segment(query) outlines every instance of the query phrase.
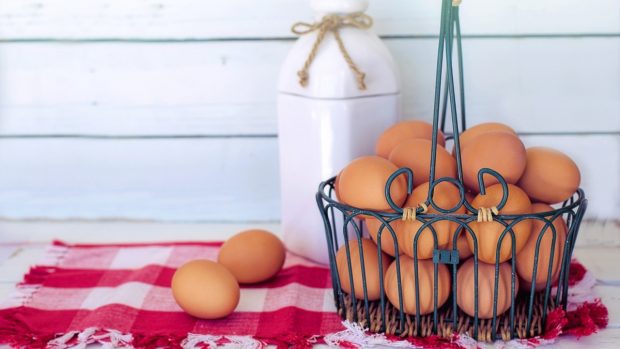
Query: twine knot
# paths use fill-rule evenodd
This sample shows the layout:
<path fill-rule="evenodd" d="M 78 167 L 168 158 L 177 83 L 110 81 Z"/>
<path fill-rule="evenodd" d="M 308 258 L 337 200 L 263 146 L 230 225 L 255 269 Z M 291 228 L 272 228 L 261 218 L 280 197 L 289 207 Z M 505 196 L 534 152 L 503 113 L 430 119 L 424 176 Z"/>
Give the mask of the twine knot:
<path fill-rule="evenodd" d="M 493 220 L 493 215 L 497 215 L 500 213 L 499 212 L 496 206 L 494 206 L 490 208 L 486 208 L 482 207 L 478 209 L 477 223 L 478 222 L 492 222 Z"/>
<path fill-rule="evenodd" d="M 339 32 L 339 28 L 347 26 L 363 29 L 367 29 L 371 27 L 373 23 L 371 16 L 361 13 L 355 13 L 346 15 L 338 15 L 334 14 L 324 16 L 320 22 L 311 23 L 299 22 L 295 23 L 292 27 L 292 32 L 298 35 L 304 35 L 318 30 L 317 37 L 307 58 L 301 70 L 297 72 L 299 79 L 299 84 L 304 87 L 308 85 L 309 76 L 308 72 L 309 68 L 316 56 L 319 46 L 328 32 L 332 32 L 338 45 L 340 51 L 348 66 L 355 75 L 359 90 L 366 90 L 365 75 L 357 66 L 353 61 L 345 47 Z"/>
<path fill-rule="evenodd" d="M 424 214 L 428 212 L 428 206 L 424 203 L 419 203 L 416 208 L 411 207 L 407 207 L 403 208 L 402 220 L 405 221 L 415 221 L 416 219 L 417 212 L 417 208 L 422 208 L 421 213 Z"/>

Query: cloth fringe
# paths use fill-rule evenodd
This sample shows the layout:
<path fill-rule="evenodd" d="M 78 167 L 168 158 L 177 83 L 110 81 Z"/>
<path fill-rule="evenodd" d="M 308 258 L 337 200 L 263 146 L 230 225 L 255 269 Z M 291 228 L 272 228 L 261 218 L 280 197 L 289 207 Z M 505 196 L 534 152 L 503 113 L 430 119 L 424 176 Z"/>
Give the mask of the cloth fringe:
<path fill-rule="evenodd" d="M 331 347 L 358 348 L 364 348 L 382 345 L 388 345 L 397 348 L 415 348 L 417 347 L 405 340 L 395 341 L 391 340 L 382 334 L 369 334 L 358 324 L 347 321 L 344 321 L 345 330 L 324 336 L 324 343 Z"/>
<path fill-rule="evenodd" d="M 72 331 L 64 334 L 44 336 L 34 333 L 16 316 L 0 317 L 0 343 L 5 343 L 16 348 L 26 348 L 64 349 L 68 348 L 85 349 L 89 344 L 98 343 L 105 349 L 120 348 L 184 348 L 191 349 L 222 348 L 229 349 L 238 348 L 261 349 L 268 345 L 274 345 L 278 348 L 311 348 L 314 344 L 321 343 L 347 349 L 383 346 L 398 348 L 476 349 L 486 347 L 467 335 L 454 335 L 450 340 L 435 336 L 410 338 L 404 339 L 397 337 L 369 333 L 357 324 L 345 321 L 343 331 L 323 336 L 307 337 L 292 335 L 275 338 L 254 338 L 250 336 L 229 336 L 189 334 L 185 337 L 172 336 L 165 334 L 135 334 L 125 333 L 112 329 L 88 328 L 81 331 Z M 569 301 L 567 312 L 557 309 L 549 313 L 547 319 L 547 327 L 543 336 L 523 340 L 517 339 L 507 342 L 497 341 L 494 346 L 499 349 L 525 349 L 553 343 L 562 333 L 578 337 L 590 335 L 607 326 L 608 322 L 608 310 L 594 294 L 593 290 L 596 280 L 593 274 L 585 269 L 579 262 L 573 261 L 571 267 Z M 45 281 L 48 276 L 52 275 L 70 247 L 60 242 L 55 242 L 48 250 L 46 256 L 47 266 L 37 266 L 32 268 L 1 308 L 26 306 Z"/>
<path fill-rule="evenodd" d="M 211 335 L 189 334 L 188 337 L 181 342 L 181 347 L 185 349 L 201 349 L 206 347 L 209 348 L 235 349 L 239 348 L 256 349 L 261 349 L 265 347 L 266 343 L 260 341 L 248 336 L 221 336 Z"/>
<path fill-rule="evenodd" d="M 104 349 L 154 348 L 211 349 L 219 348 L 228 349 L 262 349 L 269 345 L 276 345 L 277 349 L 290 348 L 311 348 L 315 344 L 324 342 L 321 336 L 314 336 L 307 338 L 294 336 L 275 339 L 261 339 L 250 336 L 189 334 L 184 338 L 177 337 L 166 334 L 130 334 L 111 329 L 88 328 L 82 331 L 71 331 L 53 338 L 39 336 L 32 333 L 16 319 L 12 319 L 14 332 L 10 333 L 0 333 L 0 343 L 5 343 L 14 348 L 55 349 L 85 349 L 92 344 L 99 344 Z M 6 322 L 7 318 L 0 321 Z"/>
<path fill-rule="evenodd" d="M 389 337 L 382 334 L 369 334 L 357 324 L 344 321 L 345 330 L 322 337 L 318 336 L 307 338 L 293 336 L 275 339 L 261 339 L 248 336 L 227 336 L 191 334 L 184 338 L 180 338 L 163 334 L 157 335 L 129 334 L 111 329 L 88 328 L 82 331 L 72 331 L 54 338 L 41 337 L 31 333 L 16 319 L 3 319 L 2 321 L 12 321 L 11 333 L 0 333 L 0 342 L 5 343 L 17 348 L 66 349 L 70 348 L 85 349 L 89 344 L 98 343 L 105 349 L 120 348 L 180 348 L 195 349 L 216 348 L 233 349 L 237 348 L 262 349 L 273 343 L 279 348 L 309 348 L 318 343 L 324 343 L 330 346 L 348 349 L 367 348 L 382 346 L 398 348 L 476 349 L 485 348 L 485 343 L 480 343 L 466 335 L 455 335 L 450 340 L 435 336 L 403 339 L 396 337 Z M 607 326 L 608 320 L 608 310 L 598 301 L 580 305 L 577 310 L 565 313 L 561 308 L 548 313 L 545 335 L 528 339 L 516 339 L 508 342 L 498 341 L 493 345 L 498 349 L 529 349 L 542 345 L 554 343 L 562 333 L 578 337 L 590 335 Z"/>
<path fill-rule="evenodd" d="M 11 291 L 9 295 L 4 301 L 0 303 L 0 309 L 10 308 L 24 306 L 30 302 L 30 301 L 45 281 L 47 277 L 55 272 L 56 268 L 69 250 L 67 246 L 53 244 L 46 248 L 46 252 L 41 265 L 30 268 L 27 274 L 24 275 L 24 279 Z"/>

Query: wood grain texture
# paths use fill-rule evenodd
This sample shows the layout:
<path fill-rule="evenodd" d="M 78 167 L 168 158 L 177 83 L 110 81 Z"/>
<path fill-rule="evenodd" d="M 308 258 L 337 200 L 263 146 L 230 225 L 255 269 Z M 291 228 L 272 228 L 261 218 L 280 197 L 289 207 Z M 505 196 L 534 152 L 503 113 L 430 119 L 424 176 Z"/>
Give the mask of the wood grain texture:
<path fill-rule="evenodd" d="M 95 219 L 100 218 L 126 218 L 177 221 L 273 221 L 279 219 L 279 192 L 277 150 L 277 139 L 273 137 L 261 138 L 136 139 L 0 139 L 0 172 L 0 212 L 1 216 L 21 219 L 43 217 L 62 219 L 71 218 Z M 620 158 L 612 156 L 591 156 L 595 153 L 620 154 L 620 135 L 594 136 L 557 136 L 523 136 L 526 145 L 547 145 L 561 149 L 573 157 L 582 169 L 582 184 L 590 201 L 587 217 L 594 218 L 617 217 L 620 207 L 618 175 L 620 171 Z"/>
<path fill-rule="evenodd" d="M 0 2 L 0 169 L 0 216 L 13 217 L 87 218 L 118 217 L 141 219 L 232 221 L 274 220 L 278 218 L 275 86 L 280 65 L 292 43 L 290 24 L 297 20 L 313 20 L 306 0 L 267 0 L 259 5 L 250 0 L 92 0 L 12 0 Z M 620 145 L 620 3 L 616 0 L 468 0 L 461 8 L 465 52 L 468 117 L 469 125 L 492 120 L 508 123 L 524 134 L 555 134 L 528 138 L 534 143 L 553 145 L 575 157 L 584 170 L 584 183 L 591 201 L 589 218 L 620 217 Z M 369 12 L 375 19 L 375 30 L 384 37 L 401 70 L 405 118 L 431 119 L 439 6 L 433 1 L 372 1 Z"/>
<path fill-rule="evenodd" d="M 272 221 L 277 219 L 279 210 L 277 144 L 274 138 L 251 138 L 247 139 L 185 139 L 157 140 L 21 139 L 0 141 L 0 167 L 4 169 L 0 175 L 0 214 L 6 217 L 23 218 L 31 217 L 82 218 L 129 217 L 137 219 L 220 221 Z"/>
<path fill-rule="evenodd" d="M 312 20 L 312 13 L 306 0 L 266 0 L 259 4 L 251 0 L 129 0 L 123 1 L 101 0 L 82 1 L 78 0 L 9 0 L 0 2 L 0 36 L 5 40 L 27 40 L 44 38 L 78 40 L 117 39 L 193 39 L 291 37 L 290 25 L 297 20 Z M 461 6 L 463 27 L 465 35 L 514 35 L 619 34 L 620 4 L 615 0 L 503 0 L 469 0 Z M 375 29 L 380 35 L 397 36 L 436 35 L 439 21 L 439 5 L 434 1 L 412 1 L 402 0 L 380 1 L 376 0 L 371 2 L 369 13 L 376 21 Z"/>
<path fill-rule="evenodd" d="M 265 42 L 237 42 L 129 44 L 124 43 L 76 44 L 0 44 L 0 135 L 55 135 L 62 134 L 97 135 L 276 135 L 276 78 L 290 42 Z M 507 123 L 522 132 L 620 132 L 620 38 L 560 39 L 465 39 L 465 50 L 468 120 L 470 124 L 493 120 Z M 397 40 L 386 40 L 401 70 L 403 85 L 404 117 L 430 120 L 432 113 L 436 39 Z"/>

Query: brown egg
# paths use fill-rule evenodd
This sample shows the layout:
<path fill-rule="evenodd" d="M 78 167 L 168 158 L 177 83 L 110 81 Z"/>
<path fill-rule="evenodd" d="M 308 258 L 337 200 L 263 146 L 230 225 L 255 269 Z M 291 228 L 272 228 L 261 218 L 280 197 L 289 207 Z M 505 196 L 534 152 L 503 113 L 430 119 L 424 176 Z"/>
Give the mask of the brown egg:
<path fill-rule="evenodd" d="M 431 158 L 431 150 L 432 145 L 431 141 L 424 139 L 406 139 L 398 144 L 389 155 L 389 160 L 394 163 L 397 167 L 408 167 L 414 172 L 414 187 L 429 181 Z M 450 177 L 455 178 L 457 173 L 455 159 L 442 147 L 438 145 L 435 170 L 435 178 Z"/>
<path fill-rule="evenodd" d="M 556 232 L 556 237 L 555 244 L 552 246 L 553 238 L 553 233 L 550 227 L 543 232 L 545 225 L 543 221 L 537 220 L 533 220 L 532 227 L 532 232 L 528 240 L 523 248 L 517 255 L 517 271 L 522 280 L 521 285 L 522 289 L 528 292 L 531 291 L 531 284 L 533 280 L 534 263 L 537 241 L 541 233 L 543 234 L 539 248 L 535 291 L 545 290 L 547 281 L 550 259 L 552 249 L 554 254 L 552 264 L 551 285 L 555 284 L 559 277 L 566 238 L 567 227 L 562 217 L 558 217 L 552 222 Z M 539 203 L 532 204 L 532 212 L 536 213 L 552 211 L 552 207 L 548 205 Z M 549 219 L 552 217 L 545 217 Z"/>
<path fill-rule="evenodd" d="M 542 147 L 533 147 L 527 149 L 527 164 L 525 170 L 519 182 L 519 186 L 533 199 L 539 201 L 551 204 L 559 203 L 568 199 L 575 193 L 579 186 L 581 178 L 579 169 L 573 160 L 563 153 L 553 149 Z"/>
<path fill-rule="evenodd" d="M 516 135 L 515 130 L 505 124 L 493 122 L 489 122 L 485 123 L 482 123 L 467 129 L 459 135 L 459 140 L 461 149 L 464 149 L 471 141 L 479 136 L 490 132 L 501 131 L 510 133 Z M 454 146 L 453 148 L 453 155 L 454 153 Z"/>
<path fill-rule="evenodd" d="M 257 283 L 269 279 L 278 273 L 283 266 L 286 252 L 283 244 L 279 238 L 273 234 L 264 230 L 254 229 L 241 232 L 227 240 L 222 246 L 219 252 L 218 258 L 218 262 L 226 267 L 235 276 L 239 283 Z"/>
<path fill-rule="evenodd" d="M 195 260 L 187 263 L 177 269 L 172 278 L 171 287 L 173 296 L 178 305 L 186 312 L 191 315 L 199 318 L 208 319 L 215 319 L 224 317 L 233 312 L 239 302 L 240 292 L 239 286 L 233 274 L 220 264 L 206 260 Z"/>
<path fill-rule="evenodd" d="M 364 156 L 354 160 L 342 170 L 338 184 L 338 194 L 342 202 L 351 206 L 364 209 L 381 211 L 392 210 L 385 197 L 385 187 L 389 177 L 399 169 L 393 163 L 381 157 L 375 156 Z M 405 200 L 407 196 L 407 187 L 406 178 L 403 174 L 394 180 L 390 189 L 392 199 L 396 205 L 400 206 Z"/>
<path fill-rule="evenodd" d="M 457 244 L 456 248 L 459 252 L 459 260 L 463 261 L 472 256 L 473 254 L 469 247 L 467 240 L 467 235 L 470 234 L 464 230 L 459 224 L 457 227 L 460 231 L 457 238 Z M 470 192 L 465 192 L 465 200 L 471 205 L 476 196 Z M 446 248 L 449 249 L 454 249 L 453 240 L 453 236 L 451 236 L 448 244 Z M 468 212 L 463 203 L 463 206 L 459 212 L 461 214 Z"/>
<path fill-rule="evenodd" d="M 413 258 L 402 255 L 399 260 L 403 302 L 404 312 L 408 314 L 415 315 L 418 308 L 421 315 L 428 314 L 434 311 L 434 291 L 435 281 L 437 284 L 437 308 L 441 307 L 447 300 L 450 294 L 451 275 L 445 264 L 438 264 L 438 277 L 436 281 L 434 278 L 434 263 L 430 260 L 419 260 L 417 269 L 419 293 L 419 307 L 416 303 L 416 294 L 415 279 L 416 271 Z M 398 287 L 397 263 L 394 261 L 387 270 L 384 283 L 387 297 L 390 302 L 395 308 L 400 309 Z"/>
<path fill-rule="evenodd" d="M 473 254 L 469 247 L 466 235 L 467 233 L 461 229 L 461 231 L 458 235 L 457 240 L 457 244 L 456 248 L 459 253 L 459 260 L 462 261 L 472 256 Z M 451 237 L 447 246 L 446 249 L 454 249 L 453 241 Z"/>
<path fill-rule="evenodd" d="M 339 191 L 339 187 L 340 173 L 336 176 L 334 183 L 334 188 L 333 186 L 334 193 L 336 200 L 340 201 Z"/>
<path fill-rule="evenodd" d="M 489 319 L 493 317 L 493 309 L 495 285 L 495 265 L 478 262 L 478 317 L 481 319 Z M 458 306 L 467 314 L 473 317 L 475 314 L 475 293 L 474 258 L 470 258 L 458 269 L 457 276 L 457 287 L 455 291 Z M 497 305 L 497 316 L 510 309 L 512 298 L 511 293 L 512 271 L 510 263 L 501 263 L 499 266 L 499 274 Z M 515 283 L 514 294 L 516 297 L 519 287 L 519 279 L 515 276 Z"/>
<path fill-rule="evenodd" d="M 469 224 L 476 237 L 478 245 L 478 259 L 490 264 L 494 264 L 496 260 L 496 255 L 499 239 L 505 228 L 501 223 L 495 221 L 489 222 L 480 222 L 474 221 Z M 498 213 L 506 215 L 521 214 L 527 214 L 531 213 L 531 203 L 524 191 L 514 185 L 508 184 L 508 197 L 505 205 Z M 499 204 L 502 197 L 502 187 L 499 183 L 491 186 L 486 189 L 486 195 L 478 195 L 474 200 L 472 204 L 473 208 L 490 208 Z M 532 224 L 532 220 L 523 220 L 516 224 L 513 228 L 516 244 L 516 254 L 524 247 L 530 235 Z M 509 231 L 505 236 L 502 242 L 499 257 L 499 262 L 504 262 L 512 257 L 512 241 Z M 467 234 L 468 243 L 471 251 L 474 251 L 474 242 L 471 236 Z"/>
<path fill-rule="evenodd" d="M 475 194 L 470 191 L 468 191 L 465 193 L 466 201 L 469 202 L 471 204 L 477 195 L 477 193 Z"/>
<path fill-rule="evenodd" d="M 378 248 L 370 239 L 361 239 L 368 300 L 375 300 L 379 299 L 381 294 L 380 285 L 380 277 L 385 274 L 390 262 L 390 258 L 381 252 L 382 264 L 382 275 L 379 271 L 379 267 Z M 364 299 L 363 283 L 361 262 L 362 260 L 357 239 L 348 241 L 351 265 L 353 283 L 356 299 Z M 336 253 L 336 261 L 341 287 L 344 292 L 351 294 L 352 289 L 350 281 L 350 277 L 346 250 L 346 246 L 342 245 Z"/>
<path fill-rule="evenodd" d="M 387 227 L 384 227 L 381 236 L 381 250 L 391 256 L 395 256 L 394 240 L 390 232 Z M 367 217 L 365 220 L 368 231 L 370 236 L 374 242 L 378 245 L 378 233 L 381 227 L 382 227 L 382 223 L 377 219 L 373 217 Z M 396 236 L 396 241 L 399 242 L 401 238 L 398 235 L 401 230 L 402 222 L 399 218 L 398 220 L 393 221 L 390 225 L 393 229 Z M 402 254 L 402 249 L 400 245 L 398 247 L 398 254 Z"/>
<path fill-rule="evenodd" d="M 432 125 L 426 122 L 418 120 L 406 120 L 398 123 L 387 129 L 379 138 L 376 144 L 376 154 L 385 158 L 388 158 L 392 150 L 402 141 L 406 139 L 417 138 L 432 140 Z M 445 143 L 445 139 L 442 132 L 438 130 L 437 142 L 444 147 Z"/>
<path fill-rule="evenodd" d="M 497 131 L 486 133 L 470 141 L 467 147 L 462 148 L 462 153 L 463 177 L 465 185 L 471 190 L 477 193 L 479 192 L 478 177 L 478 172 L 483 168 L 489 168 L 496 171 L 503 176 L 507 183 L 514 184 L 518 181 L 525 169 L 526 163 L 526 153 L 524 145 L 518 137 L 511 133 Z M 484 175 L 484 182 L 488 186 L 499 182 L 492 175 Z"/>
<path fill-rule="evenodd" d="M 399 232 L 398 236 L 399 240 L 399 246 L 407 256 L 413 257 L 415 253 L 413 244 L 418 231 L 422 227 L 423 223 L 417 220 L 413 221 L 404 221 L 400 220 L 396 228 Z M 456 186 L 447 182 L 442 182 L 435 186 L 433 194 L 433 199 L 436 205 L 443 209 L 447 210 L 456 206 L 460 200 L 460 193 Z M 437 249 L 443 249 L 447 247 L 453 235 L 458 228 L 458 223 L 453 222 L 446 220 L 442 220 L 432 224 L 437 236 Z M 433 257 L 434 243 L 434 238 L 431 230 L 428 226 L 419 234 L 417 242 L 417 255 L 419 259 L 427 259 Z M 420 203 L 424 203 L 428 197 L 429 183 L 427 182 L 416 187 L 405 203 L 404 207 L 416 207 Z M 440 212 L 429 205 L 428 210 L 428 214 L 436 214 Z M 460 207 L 456 214 L 464 213 L 466 208 Z"/>
<path fill-rule="evenodd" d="M 467 237 L 469 234 L 466 230 L 459 225 L 457 228 L 460 229 L 457 240 L 457 245 L 456 247 L 459 252 L 459 260 L 463 261 L 472 256 L 473 254 L 469 247 Z M 471 205 L 476 196 L 469 191 L 465 193 L 465 200 Z M 453 240 L 451 236 L 447 249 L 454 249 Z M 467 211 L 464 205 L 461 210 L 461 213 L 466 213 Z"/>

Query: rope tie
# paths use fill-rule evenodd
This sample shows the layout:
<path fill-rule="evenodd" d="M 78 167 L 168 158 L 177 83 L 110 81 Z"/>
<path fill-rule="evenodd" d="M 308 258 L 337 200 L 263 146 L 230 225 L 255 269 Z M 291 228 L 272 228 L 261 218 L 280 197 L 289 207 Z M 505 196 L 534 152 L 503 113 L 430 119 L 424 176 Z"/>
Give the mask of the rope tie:
<path fill-rule="evenodd" d="M 428 212 L 428 206 L 424 203 L 419 203 L 416 208 L 411 207 L 407 207 L 403 208 L 402 220 L 405 221 L 415 221 L 416 219 L 417 212 L 417 208 L 422 208 L 422 209 L 421 213 L 424 214 Z"/>
<path fill-rule="evenodd" d="M 452 2 L 452 6 L 455 7 L 460 5 L 461 4 L 461 0 L 453 0 Z"/>
<path fill-rule="evenodd" d="M 493 220 L 493 215 L 497 215 L 500 213 L 499 212 L 496 206 L 494 206 L 490 208 L 486 208 L 482 207 L 478 209 L 477 222 L 492 222 Z"/>
<path fill-rule="evenodd" d="M 354 13 L 347 15 L 337 15 L 333 14 L 324 16 L 320 22 L 311 23 L 299 22 L 295 23 L 291 28 L 292 32 L 298 35 L 304 35 L 318 30 L 317 37 L 307 58 L 301 70 L 298 71 L 299 83 L 302 87 L 307 87 L 309 76 L 308 71 L 317 54 L 319 46 L 328 32 L 332 32 L 338 45 L 340 51 L 343 57 L 350 69 L 355 75 L 357 84 L 359 90 L 366 90 L 365 75 L 357 66 L 353 61 L 345 47 L 339 32 L 339 28 L 348 26 L 363 29 L 367 29 L 371 27 L 373 23 L 371 16 L 361 13 Z"/>

